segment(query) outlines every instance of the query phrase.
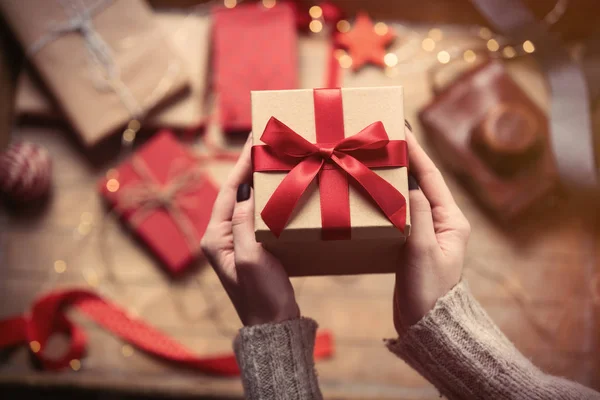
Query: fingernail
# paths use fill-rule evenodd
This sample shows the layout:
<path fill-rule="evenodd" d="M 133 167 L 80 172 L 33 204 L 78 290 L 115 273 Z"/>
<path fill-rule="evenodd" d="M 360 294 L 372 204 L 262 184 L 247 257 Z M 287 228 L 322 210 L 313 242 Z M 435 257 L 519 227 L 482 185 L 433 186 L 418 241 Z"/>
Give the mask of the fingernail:
<path fill-rule="evenodd" d="M 408 178 L 408 184 L 409 190 L 419 190 L 420 188 L 417 182 L 417 181 L 412 174 L 409 173 Z"/>
<path fill-rule="evenodd" d="M 412 128 L 410 122 L 409 124 L 408 120 L 405 119 L 405 125 L 412 133 Z"/>
<path fill-rule="evenodd" d="M 242 183 L 244 184 L 239 185 L 237 191 L 236 200 L 237 202 L 241 202 L 245 201 L 249 199 L 251 190 L 251 186 L 247 183 Z"/>

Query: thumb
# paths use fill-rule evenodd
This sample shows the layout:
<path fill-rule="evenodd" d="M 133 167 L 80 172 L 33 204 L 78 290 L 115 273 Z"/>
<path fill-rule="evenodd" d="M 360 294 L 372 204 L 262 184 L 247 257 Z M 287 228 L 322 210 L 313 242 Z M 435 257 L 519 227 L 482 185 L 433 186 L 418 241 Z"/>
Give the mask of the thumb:
<path fill-rule="evenodd" d="M 255 239 L 254 226 L 254 205 L 253 190 L 249 183 L 243 183 L 238 188 L 236 201 L 232 218 L 232 226 L 233 242 L 236 265 L 245 264 L 253 264 L 259 261 L 260 253 L 258 244 Z"/>

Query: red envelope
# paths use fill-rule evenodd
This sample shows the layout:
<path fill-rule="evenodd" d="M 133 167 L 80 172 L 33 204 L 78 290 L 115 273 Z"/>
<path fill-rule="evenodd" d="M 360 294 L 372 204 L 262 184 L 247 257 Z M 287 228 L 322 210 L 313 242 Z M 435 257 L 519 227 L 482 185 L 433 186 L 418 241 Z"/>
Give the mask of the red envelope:
<path fill-rule="evenodd" d="M 214 85 L 218 98 L 218 108 L 219 120 L 223 130 L 227 132 L 251 131 L 251 115 L 250 90 L 269 90 L 292 89 L 297 87 L 298 72 L 297 61 L 297 37 L 294 12 L 291 5 L 279 2 L 275 7 L 267 8 L 260 3 L 240 5 L 232 9 L 218 8 L 213 9 L 214 19 L 213 35 L 214 45 Z"/>
<path fill-rule="evenodd" d="M 162 131 L 142 147 L 131 157 L 117 168 L 115 176 L 102 179 L 99 183 L 100 192 L 173 274 L 181 273 L 200 252 L 199 244 L 207 226 L 218 190 L 196 160 L 173 136 L 169 131 Z"/>

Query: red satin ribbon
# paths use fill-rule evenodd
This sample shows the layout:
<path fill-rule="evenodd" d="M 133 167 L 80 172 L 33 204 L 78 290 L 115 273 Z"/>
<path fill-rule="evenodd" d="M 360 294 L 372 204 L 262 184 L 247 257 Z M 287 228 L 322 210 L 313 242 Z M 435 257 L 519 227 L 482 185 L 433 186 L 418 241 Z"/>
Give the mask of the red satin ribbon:
<path fill-rule="evenodd" d="M 56 291 L 42 297 L 35 302 L 30 313 L 0 321 L 0 349 L 30 343 L 36 340 L 40 345 L 40 350 L 34 353 L 44 369 L 57 370 L 67 367 L 72 359 L 80 359 L 84 356 L 87 339 L 84 330 L 68 319 L 66 312 L 68 307 L 75 307 L 101 326 L 139 349 L 156 357 L 209 374 L 224 376 L 237 376 L 240 372 L 234 354 L 199 357 L 179 343 L 161 332 L 138 319 L 134 319 L 120 308 L 89 291 L 77 290 Z M 63 356 L 57 359 L 48 358 L 44 354 L 44 350 L 50 337 L 57 333 L 64 333 L 70 337 L 69 348 Z M 329 332 L 323 331 L 317 335 L 314 352 L 315 359 L 331 357 L 334 351 L 333 338 Z"/>
<path fill-rule="evenodd" d="M 317 143 L 312 144 L 274 117 L 269 120 L 261 137 L 265 145 L 253 146 L 253 167 L 255 172 L 280 171 L 289 171 L 261 212 L 262 218 L 273 233 L 279 237 L 286 225 L 298 201 L 309 185 L 318 175 L 322 218 L 322 236 L 324 240 L 347 239 L 350 235 L 350 221 L 348 181 L 360 188 L 373 200 L 394 226 L 404 232 L 406 215 L 406 201 L 404 195 L 368 167 L 399 167 L 408 166 L 406 142 L 402 140 L 390 140 L 381 121 L 374 122 L 355 135 L 344 138 L 342 97 L 340 89 L 314 89 L 314 102 Z"/>

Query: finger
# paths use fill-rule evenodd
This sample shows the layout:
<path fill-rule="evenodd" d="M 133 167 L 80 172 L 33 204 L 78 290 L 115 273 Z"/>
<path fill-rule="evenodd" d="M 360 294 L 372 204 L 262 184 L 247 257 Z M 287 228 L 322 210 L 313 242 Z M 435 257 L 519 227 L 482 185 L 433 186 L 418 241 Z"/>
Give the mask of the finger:
<path fill-rule="evenodd" d="M 239 188 L 232 218 L 232 225 L 234 252 L 236 265 L 247 264 L 254 264 L 258 262 L 257 257 L 261 253 L 258 248 L 259 246 L 255 239 L 254 226 L 254 207 L 253 190 L 249 184 L 242 184 Z"/>
<path fill-rule="evenodd" d="M 431 207 L 423 192 L 419 188 L 414 178 L 409 175 L 409 198 L 411 221 L 411 234 L 406 241 L 412 246 L 421 249 L 429 247 L 437 244 Z"/>
<path fill-rule="evenodd" d="M 211 219 L 211 223 L 219 223 L 225 221 L 230 221 L 233 215 L 236 195 L 236 191 L 240 184 L 250 182 L 252 174 L 251 159 L 252 135 L 250 134 L 246 142 L 239 158 L 222 187 L 214 203 Z"/>
<path fill-rule="evenodd" d="M 425 196 L 429 201 L 431 207 L 437 207 L 452 208 L 457 207 L 453 197 L 442 176 L 439 170 L 420 145 L 411 131 L 406 128 L 406 133 L 409 157 L 410 170 L 416 179 Z"/>

